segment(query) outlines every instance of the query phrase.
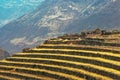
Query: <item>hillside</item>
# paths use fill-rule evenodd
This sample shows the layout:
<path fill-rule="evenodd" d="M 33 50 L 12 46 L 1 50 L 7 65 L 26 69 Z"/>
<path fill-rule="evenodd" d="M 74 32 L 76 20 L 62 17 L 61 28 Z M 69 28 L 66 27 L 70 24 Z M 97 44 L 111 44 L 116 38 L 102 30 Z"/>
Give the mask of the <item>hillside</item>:
<path fill-rule="evenodd" d="M 0 61 L 0 79 L 15 80 L 23 79 L 24 80 L 119 80 L 120 78 L 120 43 L 114 41 L 120 39 L 120 32 L 118 31 L 111 31 L 113 32 L 98 30 L 100 29 L 97 29 L 93 31 L 81 32 L 81 34 L 68 34 L 54 38 L 50 39 L 44 41 L 44 43 L 39 45 L 34 48 L 27 48 L 23 49 L 23 52 L 14 54 L 13 56 Z M 110 44 L 108 40 L 107 42 L 106 40 L 110 39 L 110 43 L 111 41 L 111 35 L 113 40 Z"/>
<path fill-rule="evenodd" d="M 10 56 L 10 54 L 2 49 L 0 49 L 0 60 L 4 59 Z"/>
<path fill-rule="evenodd" d="M 0 41 L 3 41 L 0 45 L 2 48 L 12 53 L 14 53 L 20 51 L 22 48 L 27 47 L 33 47 L 48 38 L 51 38 L 62 35 L 66 33 L 73 33 L 82 31 L 88 29 L 86 30 L 92 29 L 98 27 L 102 29 L 114 29 L 112 28 L 120 29 L 120 25 L 119 21 L 120 17 L 119 13 L 120 13 L 119 9 L 120 7 L 120 1 L 118 0 L 48 0 L 50 1 L 46 0 L 45 1 L 41 3 L 41 5 L 37 7 L 37 9 L 32 12 L 28 13 L 13 21 L 7 24 L 2 28 L 0 30 Z"/>

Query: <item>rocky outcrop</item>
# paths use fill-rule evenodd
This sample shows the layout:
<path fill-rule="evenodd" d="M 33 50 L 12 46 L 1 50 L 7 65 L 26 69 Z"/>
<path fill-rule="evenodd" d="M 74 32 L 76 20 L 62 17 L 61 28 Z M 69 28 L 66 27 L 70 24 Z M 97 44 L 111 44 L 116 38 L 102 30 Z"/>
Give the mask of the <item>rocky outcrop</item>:
<path fill-rule="evenodd" d="M 2 49 L 0 49 L 0 60 L 3 59 L 4 59 L 10 56 L 8 52 Z"/>

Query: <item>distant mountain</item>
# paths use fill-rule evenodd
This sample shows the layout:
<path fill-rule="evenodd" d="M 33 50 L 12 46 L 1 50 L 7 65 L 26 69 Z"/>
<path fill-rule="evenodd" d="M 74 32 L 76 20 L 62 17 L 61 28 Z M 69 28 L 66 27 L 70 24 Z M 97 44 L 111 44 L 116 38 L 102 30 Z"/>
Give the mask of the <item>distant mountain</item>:
<path fill-rule="evenodd" d="M 0 61 L 1 59 L 5 59 L 5 58 L 10 56 L 8 52 L 7 52 L 2 49 L 0 49 Z"/>
<path fill-rule="evenodd" d="M 41 1 L 44 1 L 42 0 L 1 0 L 0 3 L 0 27 L 1 27 L 13 20 L 14 20 L 19 17 L 22 16 L 22 15 L 28 13 L 26 12 L 30 12 L 33 11 L 39 4 L 40 6 Z"/>
<path fill-rule="evenodd" d="M 112 0 L 110 4 L 105 6 L 99 13 L 93 14 L 89 17 L 83 20 L 79 19 L 75 21 L 71 24 L 69 26 L 71 27 L 67 28 L 68 32 L 70 29 L 70 32 L 75 32 L 79 30 L 83 29 L 83 28 L 84 27 L 84 30 L 87 29 L 92 29 L 98 27 L 102 29 L 109 29 L 107 30 L 115 29 L 119 29 L 120 31 L 120 21 L 119 23 L 120 19 L 120 1 L 118 0 Z M 77 28 L 74 28 L 74 26 L 78 26 Z M 79 27 L 80 26 L 79 25 L 83 26 L 83 27 Z"/>
<path fill-rule="evenodd" d="M 78 32 L 79 32 L 86 29 L 90 29 L 98 27 L 104 29 L 111 29 L 115 28 L 120 29 L 120 25 L 119 21 L 120 17 L 119 12 L 120 12 L 119 7 L 120 9 L 120 1 L 118 0 L 45 0 L 36 10 L 19 18 L 16 20 L 6 25 L 2 28 L 0 30 L 0 41 L 2 41 L 2 43 L 0 43 L 0 46 L 11 52 L 16 52 L 25 47 L 31 47 L 38 44 L 47 38 L 53 37 L 67 33 Z"/>

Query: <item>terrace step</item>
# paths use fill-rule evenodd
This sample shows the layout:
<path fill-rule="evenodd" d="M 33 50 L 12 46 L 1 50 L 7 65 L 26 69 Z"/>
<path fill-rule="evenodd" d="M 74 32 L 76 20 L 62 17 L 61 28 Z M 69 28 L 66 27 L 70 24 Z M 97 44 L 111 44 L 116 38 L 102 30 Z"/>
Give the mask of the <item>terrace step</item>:
<path fill-rule="evenodd" d="M 63 71 L 65 73 L 66 72 L 68 74 L 68 73 L 72 75 L 76 75 L 80 77 L 86 78 L 85 79 L 91 79 L 94 80 L 94 79 L 109 79 L 109 80 L 112 80 L 112 78 L 106 77 L 107 76 L 99 75 L 99 74 L 96 74 L 92 72 L 86 71 L 85 70 L 79 68 L 78 70 L 77 68 L 72 68 L 72 67 L 65 67 L 65 66 L 60 66 L 60 65 L 52 65 L 51 64 L 49 65 L 49 64 L 35 64 L 37 66 L 33 68 L 39 69 L 40 68 L 40 69 L 46 69 L 46 70 L 56 70 L 60 72 Z M 27 64 L 28 66 L 31 66 L 32 65 L 32 63 L 31 64 Z M 2 68 L 3 65 L 0 66 L 0 70 Z M 23 66 L 20 66 L 20 67 L 23 67 Z M 24 63 L 26 65 L 26 63 Z M 69 73 L 70 71 L 71 73 Z M 18 63 L 19 64 L 19 63 Z M 34 63 L 33 63 L 34 64 Z M 23 64 L 22 64 L 23 65 Z M 17 66 L 16 66 L 17 67 Z"/>
<path fill-rule="evenodd" d="M 69 52 L 74 53 L 87 53 L 96 54 L 107 55 L 111 56 L 118 57 L 120 58 L 120 53 L 104 52 L 94 51 L 85 50 L 81 50 L 69 49 L 44 49 L 46 48 L 42 49 L 32 48 L 34 49 L 30 49 L 32 50 L 28 53 L 57 53 L 55 54 L 60 53 L 71 53 Z"/>
<path fill-rule="evenodd" d="M 3 75 L 0 75 L 0 80 L 21 80 L 18 78 L 14 78 Z"/>
<path fill-rule="evenodd" d="M 32 56 L 28 57 L 30 56 L 24 57 L 14 57 L 6 59 L 6 60 L 11 61 L 20 61 L 18 60 L 25 62 L 23 61 L 28 61 L 28 62 L 32 61 L 36 62 L 34 61 L 35 59 L 37 63 L 38 62 L 40 61 L 38 60 L 44 59 L 42 60 L 46 59 L 50 59 L 61 60 L 65 60 L 73 62 L 80 62 L 93 64 L 105 67 L 112 68 L 118 70 L 120 70 L 120 62 L 116 61 L 109 60 L 100 58 L 92 57 L 77 56 L 67 55 L 60 55 L 60 56 L 56 54 L 57 55 L 41 55 L 39 58 L 34 56 L 30 57 Z M 21 60 L 22 59 L 24 60 Z M 99 64 L 100 63 L 102 64 Z"/>
<path fill-rule="evenodd" d="M 96 63 L 97 62 L 105 64 L 109 63 L 108 64 L 108 65 L 111 64 L 111 66 L 115 66 L 113 65 L 118 66 L 120 66 L 120 62 L 118 61 L 111 60 L 98 57 L 94 57 L 84 56 L 76 55 L 62 54 L 54 54 L 44 53 L 42 55 L 42 53 L 37 55 L 35 54 L 36 55 L 32 54 L 18 55 L 18 57 L 16 54 L 15 57 L 17 56 L 18 59 L 20 56 L 20 58 L 24 57 L 22 58 L 27 58 L 31 59 L 34 58 L 32 59 L 37 58 L 42 58 L 55 59 L 67 60 L 74 61 L 81 61 L 79 60 L 84 61 L 90 61 Z M 14 58 L 14 56 L 11 58 L 10 59 Z M 9 59 L 8 57 L 7 61 Z M 120 69 L 119 67 L 118 69 Z"/>
<path fill-rule="evenodd" d="M 79 56 L 85 56 L 89 57 L 87 56 L 91 57 L 95 57 L 99 58 L 97 57 L 102 58 L 115 61 L 120 61 L 120 55 L 119 57 L 120 54 L 107 53 L 103 53 L 97 52 L 99 53 L 95 52 L 91 53 L 93 52 L 84 52 L 80 51 L 82 52 L 76 51 L 61 51 L 55 50 L 57 51 L 53 50 L 49 50 L 49 52 L 47 51 L 36 53 L 32 53 L 34 52 L 27 54 L 29 53 L 17 53 L 12 56 L 13 57 L 22 57 L 29 56 L 30 57 L 31 56 L 36 57 L 36 58 L 41 56 L 42 55 L 48 54 L 49 55 L 66 55 Z M 44 50 L 39 50 L 42 51 Z"/>
<path fill-rule="evenodd" d="M 68 45 L 62 44 L 56 44 L 58 45 L 54 44 L 43 44 L 36 47 L 37 48 L 45 48 L 50 49 L 48 48 L 53 49 L 69 49 L 82 50 L 96 51 L 101 51 L 99 52 L 103 51 L 101 52 L 107 52 L 120 53 L 120 48 L 118 47 L 116 47 L 112 48 L 114 47 L 110 47 L 106 46 L 108 47 L 104 46 L 97 46 L 83 45 L 76 45 L 72 44 Z"/>
<path fill-rule="evenodd" d="M 7 78 L 7 80 L 21 80 L 22 79 L 29 80 L 33 79 L 31 80 L 44 80 L 48 78 L 46 78 L 41 76 L 42 77 L 34 75 L 32 75 L 23 73 L 19 72 L 21 73 L 11 70 L 7 70 L 9 69 L 13 69 L 12 68 L 6 67 L 0 66 L 1 67 L 0 70 L 0 76 L 3 76 L 3 78 Z M 49 78 L 48 77 L 49 80 L 53 80 L 55 79 Z M 3 67 L 5 69 L 6 68 L 6 70 L 3 70 Z"/>
<path fill-rule="evenodd" d="M 109 43 L 101 41 L 93 40 L 86 40 L 88 39 L 82 40 L 70 40 L 64 39 L 66 40 L 49 40 L 44 42 L 44 44 L 71 44 L 84 45 L 90 45 L 95 46 L 93 45 L 102 46 L 107 46 L 120 47 L 120 44 L 118 43 Z"/>
<path fill-rule="evenodd" d="M 8 71 L 8 69 L 15 68 L 15 72 L 12 73 L 12 75 L 16 73 L 17 72 L 18 73 L 26 73 L 31 74 L 32 77 L 33 75 L 34 74 L 39 77 L 40 76 L 45 75 L 46 76 L 50 76 L 57 79 L 64 80 L 70 80 L 68 79 L 76 80 L 76 79 L 80 80 L 84 80 L 84 78 L 81 78 L 76 76 L 63 73 L 49 70 L 41 69 L 35 68 L 37 69 L 31 68 L 20 67 L 12 66 L 7 66 L 1 65 L 0 68 L 0 70 L 3 70 L 4 68 L 4 72 L 8 74 L 8 75 L 11 74 L 11 70 Z M 49 79 L 48 80 L 54 80 L 55 79 L 50 78 L 52 79 L 47 78 Z M 37 79 L 39 80 L 47 80 L 45 79 Z M 22 78 L 25 79 L 27 78 Z M 28 78 L 31 79 L 32 79 L 32 78 Z M 23 75 L 25 74 L 21 74 Z M 5 72 L 5 70 L 6 70 L 6 71 Z M 10 72 L 9 73 L 9 71 L 10 71 Z M 4 73 L 3 72 L 3 74 L 4 74 Z M 16 75 L 15 74 L 15 76 L 16 76 Z M 43 76 L 43 78 L 44 78 L 44 77 Z M 34 79 L 33 79 L 33 80 L 34 80 Z M 36 80 L 36 79 L 35 79 L 35 80 Z"/>
<path fill-rule="evenodd" d="M 61 65 L 62 63 L 63 66 L 67 66 L 65 65 L 70 64 L 68 66 L 69 68 L 69 66 L 72 67 L 76 65 L 80 67 L 81 65 L 86 67 L 86 66 L 95 71 L 95 72 L 101 70 L 105 72 L 109 72 L 110 70 L 110 74 L 111 72 L 113 76 L 114 74 L 114 78 L 120 78 L 120 71 L 119 66 L 115 66 L 116 65 L 112 66 L 114 65 L 111 66 L 111 64 L 107 65 L 106 64 L 105 62 L 104 65 L 106 66 L 101 65 L 100 66 L 98 62 L 94 64 L 93 63 L 95 62 L 91 63 L 92 62 L 88 63 L 90 62 L 79 61 L 75 62 L 77 61 L 72 61 L 66 60 L 62 59 L 64 60 L 59 59 L 55 59 L 43 58 L 28 58 L 24 57 L 26 58 L 22 57 L 15 57 L 12 59 L 8 59 L 7 61 L 22 62 L 28 62 L 26 63 L 30 62 L 35 63 L 33 64 L 39 63 L 52 64 L 50 65 L 54 64 Z M 117 67 L 118 69 L 115 68 Z M 118 73 L 113 73 L 116 72 Z M 89 59 L 88 61 L 90 61 Z M 99 74 L 101 74 L 100 72 Z"/>

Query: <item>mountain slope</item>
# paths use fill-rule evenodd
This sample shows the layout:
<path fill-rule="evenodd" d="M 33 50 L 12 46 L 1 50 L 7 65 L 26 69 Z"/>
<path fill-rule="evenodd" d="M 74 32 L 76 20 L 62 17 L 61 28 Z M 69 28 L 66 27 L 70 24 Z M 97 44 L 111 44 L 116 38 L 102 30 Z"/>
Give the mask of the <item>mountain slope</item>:
<path fill-rule="evenodd" d="M 18 0 L 20 1 L 12 0 L 1 0 L 0 3 L 0 12 L 1 10 L 0 15 L 0 27 L 2 27 L 6 24 L 13 20 L 14 20 L 28 12 L 30 12 L 34 10 L 39 4 L 40 6 L 40 4 L 42 0 Z"/>
<path fill-rule="evenodd" d="M 73 32 L 77 31 L 78 33 L 78 30 L 82 29 L 82 27 L 72 28 L 75 26 L 81 25 L 85 28 L 83 29 L 90 29 L 98 27 L 102 29 L 110 29 L 108 30 L 115 29 L 120 29 L 120 22 L 119 24 L 120 18 L 120 13 L 119 15 L 120 11 L 119 8 L 120 10 L 120 1 L 118 0 L 117 0 L 115 1 L 111 4 L 102 9 L 99 13 L 95 14 L 94 14 L 91 16 L 81 21 L 81 19 L 76 20 L 75 22 L 69 25 L 70 26 L 72 27 L 68 28 L 73 31 L 71 32 Z"/>
<path fill-rule="evenodd" d="M 106 26 L 106 25 L 107 24 L 100 21 L 106 19 L 103 17 L 110 17 L 110 19 L 104 20 L 106 21 L 111 19 L 111 20 L 116 22 L 116 19 L 112 20 L 111 17 L 112 12 L 115 10 L 117 11 L 116 14 L 114 16 L 119 18 L 119 15 L 116 15 L 120 12 L 116 9 L 117 6 L 119 10 L 119 5 L 120 4 L 112 0 L 71 0 L 45 0 L 36 10 L 23 16 L 12 22 L 6 25 L 2 28 L 0 30 L 0 41 L 4 41 L 1 43 L 0 42 L 0 46 L 6 49 L 11 52 L 20 51 L 22 48 L 36 45 L 38 44 L 45 39 L 48 38 L 64 34 L 70 32 L 68 33 L 75 32 L 79 32 L 82 30 L 96 27 L 100 27 L 101 28 L 100 24 L 104 27 L 109 28 L 109 25 Z M 103 14 L 104 12 L 104 10 L 109 13 L 107 15 L 107 16 Z M 110 23 L 113 24 L 111 27 L 115 27 L 113 26 L 117 23 Z M 112 10 L 107 8 L 113 7 Z M 101 16 L 101 18 L 99 21 L 99 17 Z M 108 10 L 112 11 L 111 12 L 108 12 Z M 16 51 L 11 51 L 14 49 Z M 118 25 L 117 28 L 119 25 L 118 23 Z M 118 2 L 120 2 L 119 0 Z M 117 3 L 118 5 L 116 5 Z"/>

